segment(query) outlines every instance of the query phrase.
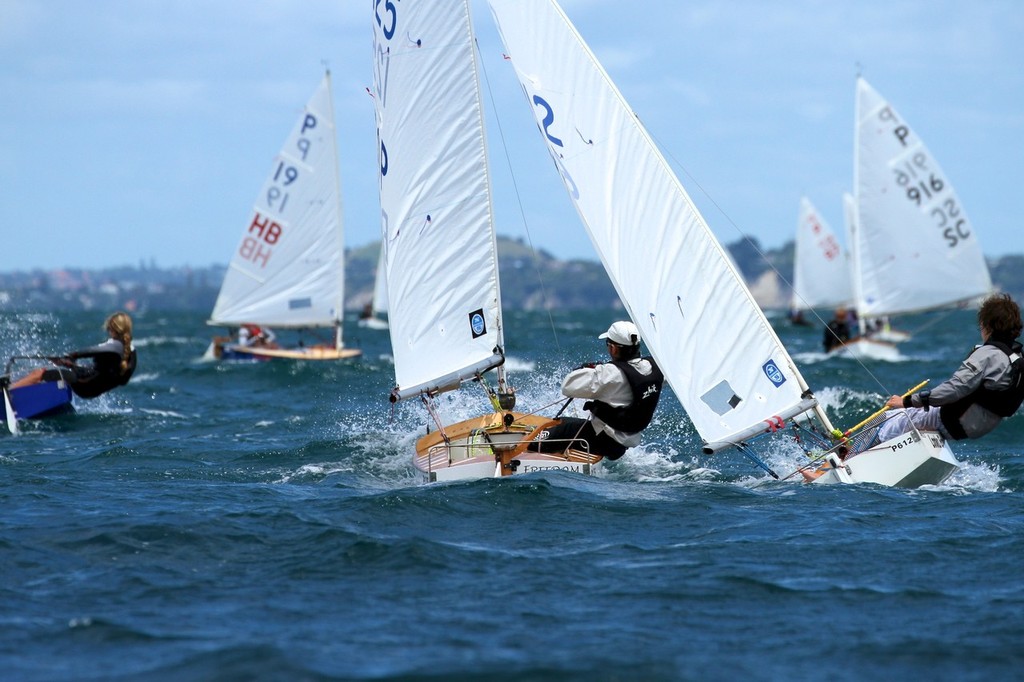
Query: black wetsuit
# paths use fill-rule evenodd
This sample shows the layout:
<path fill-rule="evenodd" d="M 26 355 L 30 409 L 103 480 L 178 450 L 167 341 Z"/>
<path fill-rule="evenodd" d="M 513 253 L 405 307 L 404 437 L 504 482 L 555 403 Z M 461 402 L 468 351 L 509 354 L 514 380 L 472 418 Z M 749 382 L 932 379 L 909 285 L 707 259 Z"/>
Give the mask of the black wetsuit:
<path fill-rule="evenodd" d="M 136 350 L 131 350 L 126 371 L 122 375 L 121 362 L 123 358 L 123 343 L 114 339 L 109 339 L 102 344 L 70 353 L 65 357 L 75 363 L 71 367 L 47 370 L 42 377 L 44 381 L 55 381 L 63 378 L 79 398 L 94 398 L 115 388 L 127 384 L 135 370 L 137 362 Z M 91 360 L 90 364 L 78 364 L 77 360 Z"/>

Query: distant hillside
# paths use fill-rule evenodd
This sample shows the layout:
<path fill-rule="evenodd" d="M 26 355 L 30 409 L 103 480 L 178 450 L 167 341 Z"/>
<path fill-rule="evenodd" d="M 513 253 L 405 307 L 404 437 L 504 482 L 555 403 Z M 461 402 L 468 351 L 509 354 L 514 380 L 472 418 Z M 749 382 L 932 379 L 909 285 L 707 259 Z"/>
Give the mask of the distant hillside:
<path fill-rule="evenodd" d="M 97 270 L 75 269 L 0 273 L 0 310 L 13 312 L 69 309 L 194 310 L 208 314 L 212 309 L 227 267 L 223 265 L 161 269 L 153 263 Z M 498 238 L 498 248 L 503 304 L 506 309 L 538 310 L 623 309 L 603 267 L 598 262 L 586 260 L 559 260 L 545 251 L 534 252 L 520 239 Z M 764 249 L 752 238 L 726 246 L 762 308 L 785 308 L 791 297 L 794 243 L 790 242 L 777 249 Z M 346 309 L 359 310 L 371 299 L 379 242 L 347 251 Z M 996 287 L 1024 300 L 1024 255 L 1012 255 L 988 261 Z"/>
<path fill-rule="evenodd" d="M 534 252 L 521 240 L 498 237 L 500 283 L 503 304 L 507 309 L 543 310 L 548 306 L 558 310 L 622 308 L 618 297 L 602 266 L 595 261 L 575 260 L 561 261 L 542 250 Z M 347 256 L 346 307 L 350 309 L 360 308 L 372 298 L 373 281 L 380 245 L 376 243 L 349 252 Z"/>

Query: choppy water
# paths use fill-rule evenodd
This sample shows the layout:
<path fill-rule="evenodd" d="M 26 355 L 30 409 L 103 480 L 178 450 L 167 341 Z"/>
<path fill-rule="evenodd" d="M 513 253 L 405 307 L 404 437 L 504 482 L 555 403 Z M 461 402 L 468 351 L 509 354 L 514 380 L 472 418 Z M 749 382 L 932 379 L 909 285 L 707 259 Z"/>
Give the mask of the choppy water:
<path fill-rule="evenodd" d="M 347 341 L 366 352 L 359 361 L 334 364 L 219 364 L 198 362 L 211 336 L 200 316 L 149 314 L 135 320 L 140 369 L 129 387 L 79 406 L 77 414 L 25 425 L 21 437 L 0 435 L 0 675 L 6 680 L 709 680 L 1018 679 L 1024 664 L 1024 417 L 1017 415 L 987 438 L 955 447 L 965 467 L 942 487 L 911 491 L 865 486 L 824 487 L 773 481 L 738 454 L 706 456 L 676 400 L 667 396 L 643 446 L 589 478 L 560 473 L 425 487 L 415 481 L 409 455 L 425 419 L 415 402 L 392 409 L 386 398 L 393 379 L 386 333 L 348 328 Z M 973 316 L 965 312 L 941 319 L 925 316 L 900 321 L 906 329 L 932 325 L 904 348 L 905 361 L 867 365 L 822 357 L 819 330 L 779 330 L 839 426 L 849 426 L 878 407 L 887 393 L 903 391 L 923 379 L 944 380 L 977 339 Z M 546 314 L 507 316 L 510 362 L 523 409 L 555 402 L 560 374 L 604 352 L 596 336 L 614 317 L 591 313 L 560 317 L 555 339 Z M 64 316 L 3 316 L 2 353 L 57 351 L 101 341 L 102 313 Z M 775 470 L 788 474 L 802 461 L 795 447 L 781 439 L 759 449 Z M 452 419 L 468 415 L 482 403 L 470 390 L 446 397 L 442 408 Z"/>

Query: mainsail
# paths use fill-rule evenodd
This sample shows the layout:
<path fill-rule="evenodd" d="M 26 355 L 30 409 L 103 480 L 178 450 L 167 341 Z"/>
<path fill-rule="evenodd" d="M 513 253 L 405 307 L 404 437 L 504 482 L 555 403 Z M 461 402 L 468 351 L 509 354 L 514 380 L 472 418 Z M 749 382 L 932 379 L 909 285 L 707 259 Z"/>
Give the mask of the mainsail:
<path fill-rule="evenodd" d="M 553 0 L 489 0 L 503 41 L 554 162 L 611 279 L 644 340 L 705 443 L 705 450 L 716 451 L 772 428 L 785 419 L 811 409 L 820 409 L 807 392 L 807 385 L 734 266 L 639 121 L 561 9 Z"/>
<path fill-rule="evenodd" d="M 281 327 L 329 327 L 339 325 L 342 313 L 344 270 L 343 231 L 339 169 L 329 71 L 308 103 L 273 163 L 270 173 L 256 201 L 231 261 L 210 319 L 211 324 L 230 326 L 252 323 Z"/>
<path fill-rule="evenodd" d="M 478 84 L 478 68 L 468 0 L 421 0 L 410 4 L 376 3 L 374 13 L 374 94 L 378 134 L 382 243 L 385 252 L 390 330 L 397 385 L 392 397 L 398 399 L 455 387 L 463 380 L 503 362 L 499 285 L 482 104 Z"/>
<path fill-rule="evenodd" d="M 863 78 L 858 78 L 856 88 L 855 162 L 855 227 L 857 235 L 860 293 L 856 308 L 862 318 L 933 309 L 983 296 L 992 290 L 990 275 L 974 228 L 946 175 L 912 128 Z"/>
<path fill-rule="evenodd" d="M 846 252 L 842 249 L 833 231 L 811 202 L 805 196 L 801 201 L 795 244 L 793 290 L 793 308 L 798 310 L 831 307 L 852 302 L 851 271 Z"/>

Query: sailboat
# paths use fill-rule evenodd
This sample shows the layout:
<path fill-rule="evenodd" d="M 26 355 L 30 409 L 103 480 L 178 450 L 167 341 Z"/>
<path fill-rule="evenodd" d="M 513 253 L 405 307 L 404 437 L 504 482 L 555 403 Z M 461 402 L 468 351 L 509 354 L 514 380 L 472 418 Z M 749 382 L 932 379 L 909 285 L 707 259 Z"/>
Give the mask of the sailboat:
<path fill-rule="evenodd" d="M 376 269 L 372 300 L 358 322 L 359 326 L 370 329 L 379 330 L 385 330 L 389 328 L 386 316 L 388 310 L 387 297 L 387 281 L 384 260 L 384 249 L 382 243 Z"/>
<path fill-rule="evenodd" d="M 797 236 L 793 262 L 793 301 L 791 309 L 803 319 L 803 311 L 825 308 L 835 309 L 837 315 L 847 315 L 847 326 L 857 318 L 854 305 L 856 280 L 853 275 L 856 252 L 853 197 L 846 193 L 843 197 L 843 211 L 848 248 L 844 250 L 834 232 L 809 199 L 805 197 L 800 200 L 800 216 L 797 223 Z M 863 334 L 858 335 L 826 351 L 830 355 L 853 355 L 861 359 L 867 358 L 894 361 L 900 358 L 899 350 L 892 341 L 873 334 Z M 839 341 L 827 337 L 831 332 L 829 327 L 825 330 L 826 340 Z"/>
<path fill-rule="evenodd" d="M 10 387 L 12 370 L 16 360 L 37 360 L 53 362 L 54 358 L 43 356 L 13 356 L 8 362 L 0 379 L 0 386 L 3 396 L 3 411 L 1 415 L 10 433 L 19 434 L 18 420 L 39 419 L 73 411 L 73 393 L 71 387 L 62 379 L 41 382 L 14 388 Z"/>
<path fill-rule="evenodd" d="M 276 158 L 242 232 L 241 240 L 233 255 L 208 324 L 236 329 L 248 325 L 304 330 L 330 328 L 333 340 L 289 348 L 235 344 L 230 337 L 216 337 L 208 353 L 219 359 L 265 360 L 275 358 L 314 360 L 333 360 L 358 356 L 362 351 L 345 347 L 342 338 L 344 279 L 343 227 L 338 158 L 329 70 L 303 111 Z"/>
<path fill-rule="evenodd" d="M 844 251 L 831 228 L 808 198 L 801 197 L 796 235 L 794 256 L 793 293 L 791 310 L 800 312 L 814 309 L 831 308 L 852 303 L 851 277 L 848 253 Z"/>
<path fill-rule="evenodd" d="M 641 123 L 555 0 L 489 0 L 509 60 L 515 69 L 540 132 L 567 191 L 621 299 L 663 373 L 702 438 L 706 454 L 736 448 L 763 466 L 746 442 L 790 425 L 799 429 L 815 423 L 825 454 L 832 465 L 829 476 L 818 476 L 818 482 L 872 482 L 888 485 L 918 485 L 943 481 L 958 466 L 949 447 L 938 434 L 906 433 L 897 442 L 868 443 L 860 453 L 831 443 L 837 432 L 743 280 Z"/>
<path fill-rule="evenodd" d="M 993 291 L 990 274 L 975 230 L 948 177 L 912 128 L 862 76 L 856 81 L 856 102 L 854 191 L 851 223 L 855 304 L 863 336 L 872 320 L 887 320 L 891 316 L 951 307 L 979 299 Z M 908 335 L 883 331 L 873 334 L 874 339 L 906 340 Z"/>
<path fill-rule="evenodd" d="M 378 136 L 382 245 L 387 282 L 389 320 L 396 384 L 389 398 L 394 402 L 419 397 L 435 425 L 417 441 L 413 464 L 426 481 L 442 481 L 498 477 L 556 468 L 586 474 L 602 458 L 582 451 L 551 454 L 528 451 L 528 444 L 552 420 L 513 411 L 516 397 L 505 371 L 503 328 L 497 252 L 482 105 L 469 0 L 422 0 L 410 4 L 374 3 L 374 98 Z M 468 381 L 483 387 L 490 406 L 483 416 L 446 424 L 433 399 L 440 393 L 458 388 Z M 484 374 L 492 369 L 496 377 L 492 388 Z"/>

